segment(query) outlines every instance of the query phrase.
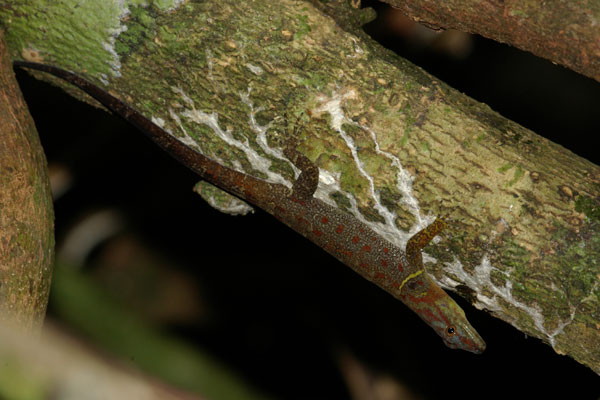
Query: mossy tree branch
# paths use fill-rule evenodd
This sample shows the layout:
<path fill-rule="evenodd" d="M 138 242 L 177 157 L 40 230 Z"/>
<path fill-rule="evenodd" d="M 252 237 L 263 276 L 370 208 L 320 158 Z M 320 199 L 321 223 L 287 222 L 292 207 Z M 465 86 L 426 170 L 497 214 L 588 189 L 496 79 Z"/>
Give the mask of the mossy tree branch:
<path fill-rule="evenodd" d="M 15 79 L 7 49 L 4 42 L 4 33 L 0 28 L 0 291 L 0 324 L 13 323 L 25 330 L 36 331 L 40 329 L 44 319 L 48 298 L 54 255 L 53 217 L 53 208 L 45 157 L 33 122 Z"/>
<path fill-rule="evenodd" d="M 376 45 L 358 31 L 351 21 L 364 21 L 364 14 L 341 3 L 335 21 L 304 1 L 227 1 L 175 4 L 169 12 L 155 5 L 145 8 L 126 3 L 129 9 L 77 15 L 59 9 L 69 4 L 56 4 L 54 13 L 33 12 L 35 5 L 0 9 L 0 21 L 12 31 L 9 40 L 13 57 L 50 63 L 72 70 L 103 86 L 187 143 L 226 164 L 261 178 L 291 182 L 294 178 L 290 165 L 271 150 L 279 148 L 282 136 L 287 134 L 283 116 L 304 113 L 303 128 L 297 132 L 301 150 L 321 168 L 321 183 L 317 196 L 369 222 L 375 230 L 401 245 L 409 236 L 437 215 L 449 215 L 451 226 L 439 242 L 427 248 L 428 272 L 446 287 L 456 290 L 477 306 L 552 345 L 554 349 L 600 372 L 600 290 L 598 283 L 600 168 L 518 125 L 443 84 L 411 64 Z M 94 43 L 95 32 L 84 37 L 63 34 L 70 25 L 75 32 L 82 20 L 106 33 L 104 44 L 110 51 L 87 54 L 86 49 L 102 47 Z M 51 28 L 60 27 L 60 36 Z"/>
<path fill-rule="evenodd" d="M 473 33 L 525 50 L 571 69 L 600 82 L 600 0 L 578 1 L 509 1 L 487 0 L 483 1 L 471 0 L 449 1 L 440 2 L 435 0 L 382 0 L 400 10 L 414 20 L 437 28 L 452 29 Z"/>

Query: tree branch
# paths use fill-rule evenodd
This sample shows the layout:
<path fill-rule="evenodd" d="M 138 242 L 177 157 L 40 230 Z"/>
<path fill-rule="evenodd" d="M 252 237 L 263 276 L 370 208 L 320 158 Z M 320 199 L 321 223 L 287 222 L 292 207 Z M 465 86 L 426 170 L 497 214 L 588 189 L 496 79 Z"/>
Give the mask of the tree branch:
<path fill-rule="evenodd" d="M 441 2 L 433 0 L 383 0 L 416 21 L 439 28 L 452 29 L 473 33 L 525 50 L 571 69 L 600 82 L 600 30 L 598 26 L 600 19 L 600 1 L 594 0 L 583 2 L 564 2 L 560 1 L 540 2 L 503 1 L 489 0 L 482 1 L 466 0 L 451 2 Z"/>
<path fill-rule="evenodd" d="M 291 183 L 295 177 L 289 163 L 276 152 L 284 135 L 290 135 L 283 118 L 305 112 L 303 128 L 297 132 L 301 150 L 321 168 L 321 181 L 316 195 L 322 200 L 334 204 L 366 222 L 391 241 L 403 247 L 408 237 L 439 215 L 448 215 L 451 225 L 438 243 L 428 247 L 426 260 L 429 273 L 447 288 L 454 289 L 480 307 L 550 345 L 600 373 L 600 293 L 598 283 L 600 168 L 519 126 L 431 77 L 420 69 L 376 45 L 357 30 L 348 28 L 349 21 L 364 19 L 349 6 L 337 13 L 359 16 L 343 19 L 347 31 L 307 3 L 288 1 L 273 2 L 255 1 L 188 2 L 170 11 L 133 7 L 128 10 L 106 10 L 45 13 L 22 9 L 0 9 L 0 20 L 12 27 L 10 44 L 13 57 L 52 63 L 87 77 L 138 109 L 187 144 L 228 165 L 265 180 Z M 88 29 L 99 29 L 83 37 L 54 33 L 53 26 L 78 28 L 82 21 L 97 21 L 97 14 L 107 19 L 100 24 L 87 24 Z M 18 29 L 25 18 L 29 29 Z M 17 11 L 23 18 L 10 18 Z M 95 2 L 93 7 L 109 7 Z M 89 49 L 104 49 L 88 54 Z"/>
<path fill-rule="evenodd" d="M 1 129 L 0 154 L 0 326 L 9 321 L 26 330 L 36 331 L 40 329 L 44 319 L 48 298 L 54 255 L 53 208 L 45 157 L 32 119 L 14 77 L 12 67 L 4 41 L 4 34 L 0 28 L 0 125 Z"/>

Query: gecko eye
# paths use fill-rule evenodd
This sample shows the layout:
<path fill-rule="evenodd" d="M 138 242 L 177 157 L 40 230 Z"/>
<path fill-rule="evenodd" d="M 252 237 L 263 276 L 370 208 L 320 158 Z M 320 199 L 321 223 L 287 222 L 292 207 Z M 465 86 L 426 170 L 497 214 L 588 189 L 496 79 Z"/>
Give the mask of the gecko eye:
<path fill-rule="evenodd" d="M 446 331 L 449 336 L 451 336 L 455 334 L 456 332 L 455 328 L 452 326 L 448 326 Z"/>

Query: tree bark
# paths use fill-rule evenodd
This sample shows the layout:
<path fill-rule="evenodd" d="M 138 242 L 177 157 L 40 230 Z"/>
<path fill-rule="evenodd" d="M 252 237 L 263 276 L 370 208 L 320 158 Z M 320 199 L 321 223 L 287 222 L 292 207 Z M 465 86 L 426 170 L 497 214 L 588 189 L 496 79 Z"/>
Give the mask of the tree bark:
<path fill-rule="evenodd" d="M 61 12 L 59 3 L 53 13 L 33 12 L 25 7 L 0 8 L 0 19 L 13 30 L 10 43 L 13 57 L 51 63 L 75 71 L 111 91 L 189 145 L 227 165 L 261 178 L 290 185 L 295 175 L 289 163 L 276 151 L 285 135 L 296 134 L 300 150 L 319 166 L 321 175 L 317 197 L 355 215 L 391 241 L 403 247 L 409 237 L 439 215 L 447 215 L 451 225 L 438 242 L 428 247 L 425 259 L 429 273 L 444 287 L 455 290 L 480 308 L 551 345 L 558 353 L 567 354 L 600 373 L 600 289 L 598 284 L 600 168 L 565 149 L 504 118 L 373 43 L 352 24 L 365 19 L 365 13 L 346 6 L 337 10 L 336 22 L 308 3 L 293 1 L 266 2 L 260 0 L 241 2 L 228 1 L 174 4 L 171 10 L 130 6 L 127 12 L 104 3 L 93 3 L 99 9 L 87 16 L 84 10 Z M 64 32 L 77 31 L 83 20 L 87 29 L 98 29 L 82 37 Z M 287 121 L 302 113 L 301 129 L 288 129 Z M 102 16 L 102 24 L 91 24 Z"/>
<path fill-rule="evenodd" d="M 15 323 L 22 329 L 37 331 L 42 325 L 47 305 L 54 255 L 53 216 L 53 208 L 45 157 L 35 127 L 14 77 L 12 67 L 3 38 L 4 34 L 0 28 L 0 231 L 0 325 L 9 322 Z"/>
<path fill-rule="evenodd" d="M 584 1 L 534 1 L 530 2 L 493 0 L 478 1 L 474 0 L 447 1 L 441 2 L 433 0 L 382 0 L 399 10 L 414 20 L 436 28 L 453 29 L 477 34 L 527 51 L 573 70 L 600 82 L 600 1 L 596 0 Z"/>

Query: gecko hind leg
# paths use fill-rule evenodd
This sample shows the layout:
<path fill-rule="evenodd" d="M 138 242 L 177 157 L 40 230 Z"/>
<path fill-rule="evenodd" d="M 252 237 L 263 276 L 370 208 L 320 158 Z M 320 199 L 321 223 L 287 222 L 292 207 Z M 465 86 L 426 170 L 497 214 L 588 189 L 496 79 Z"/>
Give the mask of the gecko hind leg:
<path fill-rule="evenodd" d="M 446 222 L 443 217 L 438 217 L 434 222 L 410 238 L 406 246 L 406 255 L 410 264 L 423 268 L 422 255 L 421 251 L 433 238 L 445 228 Z"/>
<path fill-rule="evenodd" d="M 292 197 L 299 200 L 308 200 L 313 196 L 317 188 L 319 179 L 319 169 L 309 158 L 297 150 L 298 140 L 298 133 L 300 129 L 299 121 L 303 114 L 301 113 L 296 120 L 292 133 L 288 132 L 284 140 L 283 154 L 301 171 L 293 186 L 292 193 Z M 287 114 L 284 117 L 287 126 Z"/>

